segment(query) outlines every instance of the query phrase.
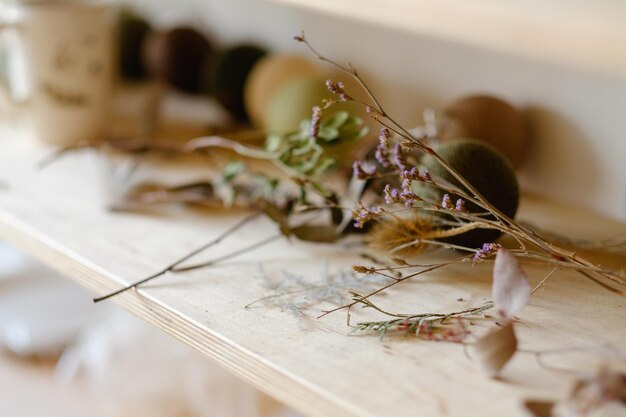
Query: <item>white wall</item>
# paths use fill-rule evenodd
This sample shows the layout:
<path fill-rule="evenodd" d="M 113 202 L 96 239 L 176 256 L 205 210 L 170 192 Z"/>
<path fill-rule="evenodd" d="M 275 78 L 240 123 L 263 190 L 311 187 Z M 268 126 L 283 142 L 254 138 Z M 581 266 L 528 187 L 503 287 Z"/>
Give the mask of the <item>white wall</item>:
<path fill-rule="evenodd" d="M 293 35 L 304 29 L 309 39 L 325 54 L 355 64 L 371 82 L 388 109 L 400 120 L 410 126 L 420 123 L 421 109 L 430 106 L 440 106 L 460 95 L 475 92 L 491 92 L 527 109 L 537 139 L 531 159 L 519 175 L 525 189 L 596 210 L 626 220 L 626 80 L 612 79 L 548 64 L 482 50 L 457 44 L 310 12 L 260 0 L 211 1 L 207 0 L 172 0 L 162 1 L 134 0 L 140 7 L 150 11 L 156 23 L 165 26 L 188 21 L 206 30 L 220 43 L 254 40 L 275 50 L 304 52 L 303 47 L 292 40 Z"/>

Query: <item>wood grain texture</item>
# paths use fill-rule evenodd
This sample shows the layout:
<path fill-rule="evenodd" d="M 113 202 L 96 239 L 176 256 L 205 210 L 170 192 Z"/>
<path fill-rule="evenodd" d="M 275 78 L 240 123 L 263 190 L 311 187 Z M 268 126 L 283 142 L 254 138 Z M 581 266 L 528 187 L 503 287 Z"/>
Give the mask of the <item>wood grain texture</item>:
<path fill-rule="evenodd" d="M 523 416 L 521 401 L 528 398 L 556 398 L 566 393 L 575 374 L 551 371 L 541 366 L 531 354 L 517 354 L 498 381 L 483 376 L 460 345 L 419 341 L 412 337 L 390 336 L 381 342 L 375 335 L 349 337 L 345 314 L 337 313 L 316 321 L 317 312 L 331 304 L 322 302 L 308 310 L 300 325 L 292 313 L 264 304 L 245 309 L 247 303 L 271 293 L 259 277 L 260 264 L 266 273 L 279 279 L 289 272 L 323 284 L 324 266 L 333 271 L 363 260 L 356 256 L 360 249 L 279 241 L 257 252 L 210 269 L 165 276 L 135 291 L 127 291 L 113 301 L 228 369 L 265 392 L 311 417 L 438 416 Z M 107 194 L 102 187 L 104 172 L 97 156 L 89 152 L 69 155 L 43 171 L 35 169 L 35 162 L 48 151 L 14 139 L 0 143 L 0 179 L 7 185 L 0 190 L 0 236 L 99 295 L 154 272 L 216 236 L 240 219 L 245 213 L 172 208 L 134 213 L 111 213 L 106 210 Z M 544 290 L 534 296 L 520 316 L 518 331 L 522 348 L 539 350 L 573 348 L 584 350 L 543 358 L 550 366 L 583 371 L 595 367 L 608 352 L 622 351 L 626 343 L 625 298 L 614 295 L 570 273 L 562 272 L 553 278 Z M 490 297 L 490 267 L 471 268 L 465 265 L 402 285 L 376 300 L 397 311 L 451 311 L 482 303 Z M 527 198 L 522 209 L 523 216 L 546 228 L 577 237 L 603 237 L 626 231 L 625 225 L 583 212 Z M 261 219 L 198 260 L 213 258 L 276 231 L 275 225 Z M 591 255 L 594 259 L 617 269 L 625 267 L 624 257 Z M 534 285 L 548 272 L 537 265 L 524 265 Z M 377 317 L 370 312 L 355 311 L 353 320 Z M 477 323 L 476 332 L 484 331 L 487 324 Z M 430 257 L 449 257 L 454 255 L 439 253 Z M 174 180 L 174 173 L 161 178 Z"/>
<path fill-rule="evenodd" d="M 609 74 L 623 79 L 626 75 L 626 53 L 622 46 L 626 40 L 626 33 L 623 23 L 626 18 L 626 6 L 618 0 L 602 0 L 593 2 L 560 0 L 548 3 L 543 1 L 487 0 L 391 0 L 384 2 L 373 0 L 272 0 L 278 2 L 345 17 L 358 19 L 406 31 L 450 40 L 497 51 L 556 63 L 601 74 Z"/>

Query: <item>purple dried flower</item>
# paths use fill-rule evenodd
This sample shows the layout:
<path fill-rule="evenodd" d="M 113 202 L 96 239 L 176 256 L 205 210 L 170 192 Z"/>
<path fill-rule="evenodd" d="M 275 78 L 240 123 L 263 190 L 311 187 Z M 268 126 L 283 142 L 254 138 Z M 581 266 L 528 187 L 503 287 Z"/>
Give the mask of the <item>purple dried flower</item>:
<path fill-rule="evenodd" d="M 402 180 L 401 188 L 403 194 L 408 193 L 412 193 L 411 182 L 411 180 L 407 178 L 406 178 Z"/>
<path fill-rule="evenodd" d="M 420 176 L 423 181 L 428 182 L 432 182 L 432 179 L 429 173 L 428 169 L 424 168 L 424 169 L 421 175 Z"/>
<path fill-rule="evenodd" d="M 475 264 L 497 253 L 497 252 L 501 247 L 501 245 L 496 243 L 484 243 L 482 247 L 479 251 L 475 253 L 472 259 L 473 264 Z"/>
<path fill-rule="evenodd" d="M 366 106 L 366 111 L 369 115 L 370 113 L 370 117 L 375 120 L 378 120 L 379 117 L 382 116 L 382 113 L 378 110 L 370 106 Z"/>
<path fill-rule="evenodd" d="M 376 169 L 376 167 L 372 167 L 371 166 L 372 170 L 368 172 L 363 166 L 361 162 L 359 161 L 354 161 L 352 166 L 353 170 L 353 177 L 364 180 L 365 179 L 371 178 L 377 174 Z"/>
<path fill-rule="evenodd" d="M 319 131 L 320 124 L 322 115 L 322 109 L 318 106 L 314 106 L 312 109 L 312 115 L 310 129 L 310 137 L 313 138 L 317 138 Z"/>
<path fill-rule="evenodd" d="M 384 127 L 380 130 L 378 138 L 382 142 L 388 143 L 388 141 L 392 136 L 392 135 L 388 128 Z"/>
<path fill-rule="evenodd" d="M 381 166 L 386 168 L 391 166 L 392 164 L 390 160 L 390 153 L 387 140 L 383 137 L 379 137 L 379 143 L 375 151 L 375 157 L 377 161 Z"/>
<path fill-rule="evenodd" d="M 337 82 L 331 79 L 327 79 L 325 84 L 326 84 L 327 89 L 331 92 L 338 95 L 345 94 L 344 88 L 344 84 L 341 82 Z"/>
<path fill-rule="evenodd" d="M 411 185 L 412 181 L 406 178 L 402 182 L 401 189 L 402 187 L 401 196 L 404 201 L 405 207 L 410 208 L 418 201 L 422 199 L 413 192 Z"/>
<path fill-rule="evenodd" d="M 461 212 L 466 212 L 465 201 L 462 199 L 460 198 L 456 200 L 455 206 L 455 210 Z"/>
<path fill-rule="evenodd" d="M 379 215 L 385 212 L 381 207 L 376 206 L 372 207 L 365 207 L 361 201 L 357 201 L 357 208 L 352 210 L 352 216 L 354 220 L 354 228 L 362 228 L 365 223 Z"/>
<path fill-rule="evenodd" d="M 390 205 L 396 203 L 402 202 L 402 200 L 400 190 L 393 188 L 388 184 L 384 188 L 383 192 L 384 198 L 386 203 Z"/>
<path fill-rule="evenodd" d="M 393 162 L 396 167 L 401 171 L 403 171 L 407 170 L 407 163 L 403 154 L 400 144 L 396 144 L 394 147 L 393 158 Z"/>
<path fill-rule="evenodd" d="M 443 195 L 442 202 L 441 204 L 443 208 L 449 209 L 453 209 L 453 207 L 450 195 L 446 193 L 446 194 Z"/>
<path fill-rule="evenodd" d="M 412 167 L 411 169 L 402 171 L 400 172 L 400 176 L 405 179 L 416 180 L 421 180 L 421 177 L 417 168 L 418 167 Z"/>

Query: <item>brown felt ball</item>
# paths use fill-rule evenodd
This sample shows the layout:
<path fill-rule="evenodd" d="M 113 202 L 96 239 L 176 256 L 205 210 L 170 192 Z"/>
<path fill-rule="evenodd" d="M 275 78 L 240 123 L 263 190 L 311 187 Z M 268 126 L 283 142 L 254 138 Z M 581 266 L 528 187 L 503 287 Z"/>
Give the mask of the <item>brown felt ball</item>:
<path fill-rule="evenodd" d="M 515 167 L 520 167 L 529 153 L 530 141 L 525 119 L 521 112 L 505 101 L 496 97 L 487 95 L 473 95 L 464 97 L 451 103 L 445 107 L 441 130 L 439 135 L 443 143 L 464 138 L 472 138 L 487 142 L 507 157 Z"/>
<path fill-rule="evenodd" d="M 503 213 L 512 218 L 516 215 L 519 201 L 519 189 L 517 180 L 511 164 L 504 156 L 488 144 L 474 140 L 460 140 L 440 145 L 436 151 L 446 162 L 454 168 L 478 190 L 486 199 Z M 485 243 L 492 242 L 500 236 L 501 232 L 491 229 L 476 229 L 468 232 L 441 240 L 451 243 L 471 248 L 479 248 Z M 441 165 L 431 156 L 427 156 L 422 159 L 422 164 L 434 178 L 440 177 L 453 184 L 460 186 L 459 182 Z M 440 203 L 445 192 L 430 185 L 414 181 L 414 190 L 420 197 Z M 466 209 L 470 212 L 481 213 L 485 210 L 473 204 L 466 203 Z M 457 197 L 452 195 L 452 202 L 456 201 Z"/>
<path fill-rule="evenodd" d="M 144 41 L 151 32 L 151 26 L 146 20 L 129 10 L 125 9 L 120 12 L 117 23 L 118 59 L 119 70 L 121 77 L 127 80 L 142 80 L 146 78 L 148 74 L 142 59 L 142 50 Z"/>
<path fill-rule="evenodd" d="M 144 61 L 151 75 L 164 81 L 174 88 L 187 93 L 199 93 L 202 89 L 202 74 L 207 62 L 213 54 L 213 47 L 203 34 L 194 29 L 186 27 L 179 27 L 167 31 L 152 34 L 147 40 L 144 52 Z"/>
<path fill-rule="evenodd" d="M 208 91 L 215 95 L 217 99 L 232 115 L 241 120 L 247 119 L 248 115 L 244 106 L 244 87 L 249 74 L 256 62 L 260 60 L 267 52 L 265 49 L 255 45 L 249 45 L 245 44 L 232 47 L 221 52 L 216 58 L 213 66 L 209 71 Z"/>

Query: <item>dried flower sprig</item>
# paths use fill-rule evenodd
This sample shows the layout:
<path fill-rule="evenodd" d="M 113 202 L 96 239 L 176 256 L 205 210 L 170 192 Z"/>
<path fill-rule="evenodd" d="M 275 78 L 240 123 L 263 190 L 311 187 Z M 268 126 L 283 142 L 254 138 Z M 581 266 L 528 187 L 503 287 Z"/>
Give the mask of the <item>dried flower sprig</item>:
<path fill-rule="evenodd" d="M 299 188 L 299 200 L 302 204 L 309 205 L 307 194 L 309 190 L 321 197 L 329 205 L 337 205 L 337 196 L 318 182 L 317 178 L 337 162 L 327 153 L 326 145 L 358 139 L 368 132 L 361 119 L 344 112 L 337 112 L 322 121 L 322 109 L 314 106 L 312 119 L 303 121 L 299 131 L 288 135 L 269 135 L 264 148 L 255 148 L 218 136 L 196 138 L 182 148 L 170 148 L 169 151 L 190 152 L 200 152 L 213 147 L 229 149 L 242 156 L 271 161 L 289 175 Z M 273 200 L 278 180 L 264 177 L 266 183 L 264 187 L 245 187 L 247 206 L 273 220 L 279 227 L 278 233 L 211 261 L 185 266 L 180 265 L 187 260 L 221 241 L 248 222 L 247 218 L 219 236 L 160 271 L 106 295 L 96 298 L 95 302 L 102 301 L 157 278 L 167 273 L 176 273 L 205 268 L 259 248 L 280 238 L 293 236 L 302 240 L 321 242 L 333 242 L 340 238 L 344 228 L 340 229 L 343 218 L 341 211 L 331 206 L 331 225 L 290 224 L 290 214 L 297 214 L 293 209 L 293 198 L 284 197 L 282 205 Z M 237 162 L 226 166 L 219 182 L 202 184 L 203 194 L 187 193 L 188 187 L 160 188 L 156 193 L 157 199 L 165 195 L 174 195 L 182 201 L 197 203 L 208 202 L 215 205 L 215 201 L 224 206 L 233 205 L 240 189 L 233 183 L 243 170 L 243 163 Z M 136 195 L 133 202 L 155 199 L 149 192 Z M 152 150 L 149 144 L 140 146 L 140 153 Z M 266 193 L 259 194 L 259 188 Z"/>
<path fill-rule="evenodd" d="M 398 317 L 389 320 L 360 322 L 355 325 L 353 329 L 353 333 L 360 332 L 374 332 L 378 333 L 381 341 L 390 330 L 402 332 L 406 335 L 412 334 L 428 340 L 435 340 L 446 341 L 456 343 L 462 343 L 469 332 L 465 327 L 460 319 L 475 318 L 480 318 L 485 312 L 493 307 L 493 302 L 488 302 L 483 305 L 449 313 L 435 313 L 403 314 L 393 313 L 383 310 L 378 306 L 363 296 L 353 293 L 353 300 L 356 301 L 366 307 L 372 308 L 386 315 Z M 450 329 L 447 322 L 453 319 L 457 319 L 455 323 L 458 327 Z"/>
<path fill-rule="evenodd" d="M 400 178 L 401 188 L 386 187 L 384 194 L 388 205 L 402 204 L 405 208 L 397 210 L 383 207 L 367 208 L 361 202 L 354 212 L 356 226 L 363 226 L 366 222 L 403 211 L 418 210 L 422 213 L 431 213 L 435 222 L 450 227 L 458 233 L 465 233 L 468 228 L 494 229 L 512 237 L 519 246 L 510 252 L 515 256 L 537 259 L 555 267 L 574 270 L 593 282 L 618 294 L 624 295 L 620 287 L 626 286 L 626 279 L 618 273 L 602 268 L 572 251 L 560 247 L 542 237 L 535 231 L 509 217 L 491 203 L 462 175 L 433 149 L 394 119 L 385 109 L 352 65 L 342 65 L 320 54 L 302 34 L 294 38 L 307 46 L 309 50 L 321 60 L 330 64 L 352 77 L 368 96 L 368 102 L 355 99 L 342 87 L 338 90 L 339 83 L 333 81 L 328 83 L 330 91 L 341 95 L 342 99 L 363 105 L 370 116 L 382 126 L 376 157 L 381 170 L 359 170 L 361 176 L 379 177 L 384 174 L 394 173 Z M 453 177 L 459 185 L 452 184 L 427 172 L 419 174 L 418 168 L 407 163 L 405 150 L 418 151 L 431 157 Z M 436 244 L 446 247 L 465 250 L 474 254 L 474 262 L 483 261 L 497 249 L 488 245 L 482 248 L 464 247 L 417 236 L 414 240 L 397 246 L 417 245 L 421 243 Z M 369 302 L 369 298 L 407 279 L 421 274 L 426 271 L 422 271 L 394 281 L 367 295 L 335 309 L 323 312 L 322 316 L 343 309 L 349 311 L 355 305 Z M 444 191 L 444 198 L 440 201 L 415 196 L 411 182 L 420 182 Z M 483 212 L 467 212 L 466 203 L 476 205 Z M 389 143 L 393 134 L 401 140 L 392 149 Z M 448 266 L 443 262 L 434 269 Z M 456 196 L 457 200 L 452 202 L 451 195 Z"/>

